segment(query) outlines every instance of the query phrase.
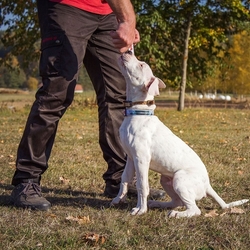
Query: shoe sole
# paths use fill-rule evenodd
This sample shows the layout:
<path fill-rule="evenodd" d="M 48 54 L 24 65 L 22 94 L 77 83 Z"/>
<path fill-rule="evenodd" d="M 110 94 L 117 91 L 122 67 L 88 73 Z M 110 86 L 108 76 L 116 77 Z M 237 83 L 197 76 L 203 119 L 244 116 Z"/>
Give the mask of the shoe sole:
<path fill-rule="evenodd" d="M 13 203 L 13 206 L 17 208 L 25 209 L 29 209 L 39 211 L 46 211 L 50 210 L 51 206 L 51 205 L 42 206 L 26 205 L 21 205 Z"/>

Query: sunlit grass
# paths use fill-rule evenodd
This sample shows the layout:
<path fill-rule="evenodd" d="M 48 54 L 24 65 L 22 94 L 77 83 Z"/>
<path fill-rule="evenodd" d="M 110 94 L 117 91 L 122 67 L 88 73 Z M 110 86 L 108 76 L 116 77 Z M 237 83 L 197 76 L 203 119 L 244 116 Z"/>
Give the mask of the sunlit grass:
<path fill-rule="evenodd" d="M 12 188 L 10 184 L 15 168 L 15 159 L 17 147 L 20 140 L 29 110 L 30 101 L 25 108 L 11 112 L 5 109 L 0 109 L 0 168 L 1 172 L 0 183 L 0 249 L 125 249 L 246 249 L 250 248 L 249 238 L 250 234 L 250 227 L 249 204 L 242 206 L 246 214 L 230 214 L 208 218 L 204 215 L 215 209 L 221 214 L 219 206 L 209 198 L 205 198 L 198 202 L 202 215 L 196 218 L 172 219 L 167 218 L 167 211 L 157 210 L 150 210 L 147 214 L 137 217 L 130 216 L 129 211 L 136 203 L 136 199 L 129 199 L 127 204 L 120 207 L 109 207 L 110 199 L 103 196 L 104 183 L 102 176 L 106 168 L 98 142 L 98 124 L 97 109 L 94 95 L 84 98 L 77 96 L 75 101 L 60 122 L 56 139 L 49 163 L 50 167 L 43 177 L 42 186 L 44 195 L 53 205 L 50 212 L 37 212 L 17 209 L 9 206 L 9 198 Z M 226 202 L 250 197 L 249 181 L 250 177 L 249 161 L 250 133 L 249 129 L 250 115 L 250 110 L 218 109 L 186 109 L 182 112 L 178 112 L 174 109 L 158 108 L 155 113 L 172 131 L 180 137 L 199 154 L 207 167 L 213 187 Z M 150 171 L 150 185 L 155 188 L 161 188 L 159 182 L 159 175 Z M 86 241 L 86 236 L 93 234 L 103 236 L 104 242 L 99 241 L 95 244 Z M 83 222 L 77 219 L 89 217 L 89 221 Z"/>

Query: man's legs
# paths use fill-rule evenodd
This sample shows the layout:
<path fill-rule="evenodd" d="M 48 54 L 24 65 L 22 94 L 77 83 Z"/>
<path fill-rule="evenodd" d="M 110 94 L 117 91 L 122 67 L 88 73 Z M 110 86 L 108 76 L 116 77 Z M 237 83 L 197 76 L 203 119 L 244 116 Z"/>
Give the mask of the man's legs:
<path fill-rule="evenodd" d="M 103 154 L 103 156 L 108 165 L 108 169 L 103 175 L 106 185 L 114 187 L 114 190 L 109 190 L 115 194 L 109 194 L 109 191 L 105 190 L 105 194 L 109 196 L 116 195 L 118 191 L 122 173 L 126 163 L 126 155 L 121 145 L 119 137 L 119 128 L 124 118 L 124 110 L 123 101 L 125 101 L 126 84 L 124 78 L 120 72 L 117 62 L 117 60 L 120 55 L 117 49 L 114 48 L 112 40 L 110 36 L 110 31 L 116 29 L 117 25 L 117 19 L 112 13 L 111 15 L 99 17 L 100 21 L 98 28 L 92 36 L 88 43 L 84 60 L 85 66 L 94 86 L 97 96 L 99 119 L 99 141 Z"/>
<path fill-rule="evenodd" d="M 16 170 L 11 183 L 15 186 L 11 196 L 14 205 L 21 207 L 30 207 L 35 209 L 46 210 L 50 207 L 50 203 L 41 197 L 40 182 L 41 176 L 48 167 L 48 162 L 56 133 L 58 123 L 73 99 L 78 71 L 82 63 L 86 47 L 87 41 L 95 29 L 94 25 L 86 27 L 84 35 L 80 37 L 78 28 L 82 28 L 87 19 L 90 23 L 89 16 L 82 16 L 85 22 L 80 22 L 77 15 L 80 10 L 59 4 L 54 4 L 48 1 L 38 0 L 38 11 L 40 19 L 42 41 L 41 48 L 42 52 L 40 60 L 40 74 L 42 77 L 43 85 L 38 91 L 36 95 L 36 99 L 31 109 L 21 141 L 17 153 Z M 77 27 L 78 23 L 81 27 Z"/>

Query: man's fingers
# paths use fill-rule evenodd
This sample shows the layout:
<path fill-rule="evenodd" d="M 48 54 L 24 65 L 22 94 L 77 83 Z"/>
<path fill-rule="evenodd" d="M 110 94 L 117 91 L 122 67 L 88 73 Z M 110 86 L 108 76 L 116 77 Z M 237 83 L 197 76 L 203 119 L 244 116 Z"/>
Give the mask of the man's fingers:
<path fill-rule="evenodd" d="M 127 50 L 132 48 L 133 44 L 135 44 L 139 42 L 140 40 L 140 36 L 138 31 L 136 29 L 135 31 L 133 39 L 131 41 L 131 37 L 123 36 L 119 30 L 115 31 L 111 31 L 110 34 L 113 40 L 114 47 L 116 47 L 122 53 L 126 52 Z"/>
<path fill-rule="evenodd" d="M 132 44 L 129 44 L 129 43 L 126 38 L 125 36 L 124 38 L 120 36 L 121 35 L 117 33 L 119 32 L 114 31 L 113 30 L 110 34 L 113 40 L 114 47 L 118 49 L 122 53 L 126 52 L 128 49 L 132 47 Z"/>

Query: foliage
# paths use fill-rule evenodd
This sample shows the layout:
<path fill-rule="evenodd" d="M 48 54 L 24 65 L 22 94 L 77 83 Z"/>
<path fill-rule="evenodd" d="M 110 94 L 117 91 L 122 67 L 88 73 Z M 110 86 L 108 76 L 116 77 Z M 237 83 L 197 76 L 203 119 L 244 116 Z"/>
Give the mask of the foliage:
<path fill-rule="evenodd" d="M 23 88 L 26 81 L 26 77 L 24 71 L 21 69 L 17 70 L 17 69 L 13 71 L 13 70 L 8 69 L 7 67 L 1 66 L 0 69 L 0 87 L 3 88 Z M 16 58 L 12 56 L 12 60 L 11 64 L 14 65 L 18 63 Z"/>
<path fill-rule="evenodd" d="M 28 67 L 29 63 L 33 61 L 38 58 L 40 53 L 35 45 L 40 36 L 39 35 L 38 21 L 36 5 L 36 0 L 20 0 L 17 2 L 9 0 L 2 0 L 0 10 L 0 22 L 7 27 L 3 37 L 1 39 L 6 48 L 12 48 L 5 56 L 4 61 L 7 66 L 11 66 L 8 62 L 12 56 L 22 56 L 22 66 Z M 2 59 L 1 58 L 0 63 Z"/>
<path fill-rule="evenodd" d="M 29 77 L 27 81 L 27 88 L 32 91 L 33 90 L 37 90 L 38 86 L 38 80 L 37 79 L 33 77 Z"/>
<path fill-rule="evenodd" d="M 246 30 L 240 33 L 233 36 L 232 46 L 229 51 L 230 57 L 230 63 L 232 64 L 233 70 L 229 72 L 228 78 L 231 83 L 231 92 L 237 94 L 246 94 L 250 93 L 250 80 L 249 82 L 250 76 L 250 33 L 249 35 Z"/>
<path fill-rule="evenodd" d="M 241 29 L 241 23 L 249 20 L 249 11 L 245 5 L 240 1 L 199 1 L 195 0 L 185 1 L 168 1 L 164 0 L 156 1 L 147 0 L 149 1 L 135 0 L 134 2 L 138 17 L 137 26 L 141 34 L 141 41 L 136 48 L 136 54 L 141 58 L 151 63 L 154 72 L 166 82 L 173 83 L 178 87 L 180 82 L 181 71 L 182 71 L 183 50 L 187 21 L 190 17 L 192 24 L 191 37 L 189 43 L 188 68 L 188 81 L 190 85 L 192 79 L 202 79 L 208 74 L 209 66 L 209 62 L 216 63 L 216 59 L 221 50 L 225 51 L 228 47 L 228 35 L 237 32 Z"/>
<path fill-rule="evenodd" d="M 135 51 L 136 55 L 142 60 L 149 62 L 155 74 L 166 82 L 170 87 L 179 88 L 182 77 L 183 70 L 187 70 L 187 87 L 190 89 L 194 88 L 201 89 L 205 78 L 214 74 L 218 68 L 222 70 L 222 74 L 216 73 L 224 83 L 228 76 L 226 61 L 221 59 L 221 54 L 226 58 L 230 44 L 230 36 L 240 33 L 249 22 L 249 1 L 232 0 L 179 0 L 132 0 L 137 14 L 138 14 L 137 27 L 141 35 L 141 42 L 136 46 Z M 39 33 L 36 4 L 34 0 L 30 0 L 26 1 L 22 0 L 16 2 L 8 0 L 2 0 L 0 8 L 0 23 L 8 27 L 1 40 L 5 47 L 4 51 L 0 49 L 0 57 L 4 53 L 6 54 L 4 58 L 0 58 L 0 63 L 4 63 L 8 67 L 12 68 L 11 63 L 13 56 L 18 57 L 18 62 L 21 68 L 25 68 L 26 77 L 37 77 L 38 73 L 37 66 L 37 61 L 39 54 Z M 188 58 L 184 57 L 184 42 L 187 30 L 188 20 L 191 22 L 191 32 L 188 47 Z M 85 78 L 84 72 L 83 77 L 80 74 L 80 83 L 84 82 L 88 83 L 87 87 L 91 89 L 88 77 Z M 183 69 L 183 59 L 188 60 L 187 68 Z M 243 73 L 249 71 L 245 68 Z M 232 68 L 234 65 L 228 65 Z"/>
<path fill-rule="evenodd" d="M 217 56 L 216 60 L 216 64 L 209 63 L 209 69 L 208 76 L 202 85 L 195 84 L 194 88 L 202 92 L 212 92 L 216 93 L 218 90 L 224 93 L 232 93 L 238 95 L 249 94 L 250 92 L 249 80 L 250 64 L 250 57 L 249 53 L 250 43 L 250 25 L 246 26 L 244 31 L 235 34 L 230 36 L 229 43 L 229 48 L 227 52 L 227 56 L 225 56 L 225 53 L 221 53 Z"/>

